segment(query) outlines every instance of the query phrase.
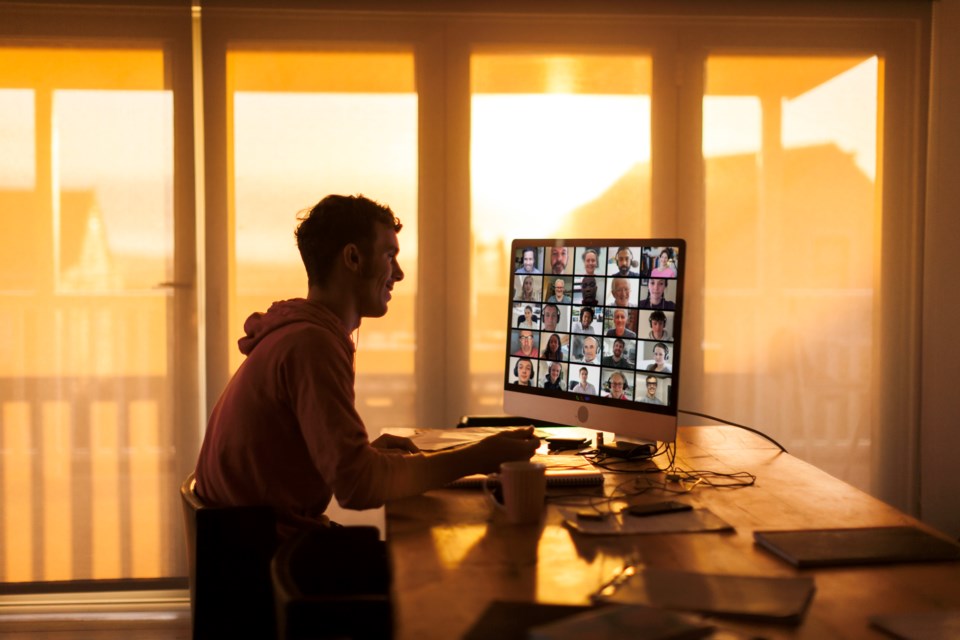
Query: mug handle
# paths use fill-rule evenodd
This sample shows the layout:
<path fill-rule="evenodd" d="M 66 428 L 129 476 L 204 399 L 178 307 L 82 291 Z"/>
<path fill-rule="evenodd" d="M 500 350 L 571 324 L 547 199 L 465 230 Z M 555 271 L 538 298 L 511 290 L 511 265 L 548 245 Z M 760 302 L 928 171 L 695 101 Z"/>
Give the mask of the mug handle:
<path fill-rule="evenodd" d="M 505 510 L 505 505 L 498 501 L 495 497 L 493 492 L 488 485 L 488 481 L 495 480 L 499 480 L 501 474 L 497 473 L 492 473 L 487 475 L 483 478 L 482 487 L 483 492 L 489 504 L 501 510 Z"/>

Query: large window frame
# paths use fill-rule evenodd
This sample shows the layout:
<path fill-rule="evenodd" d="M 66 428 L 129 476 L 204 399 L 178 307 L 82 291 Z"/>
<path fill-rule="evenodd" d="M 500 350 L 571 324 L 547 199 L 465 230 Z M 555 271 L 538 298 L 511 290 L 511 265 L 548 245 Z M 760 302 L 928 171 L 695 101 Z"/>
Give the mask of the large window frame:
<path fill-rule="evenodd" d="M 470 250 L 470 55 L 483 51 L 642 52 L 653 56 L 653 235 L 683 235 L 691 248 L 704 245 L 704 190 L 700 132 L 704 62 L 711 54 L 768 53 L 786 48 L 813 54 L 874 53 L 883 56 L 883 162 L 878 180 L 883 211 L 882 254 L 894 248 L 912 264 L 922 263 L 924 208 L 931 7 L 928 3 L 903 0 L 872 6 L 857 2 L 740 3 L 734 8 L 701 1 L 685 7 L 681 16 L 673 3 L 615 2 L 590 11 L 566 5 L 547 14 L 536 3 L 488 12 L 458 5 L 440 13 L 420 7 L 397 9 L 389 3 L 373 2 L 347 10 L 330 3 L 316 9 L 296 0 L 256 3 L 214 0 L 193 11 L 202 27 L 194 34 L 187 0 L 157 1 L 134 7 L 104 3 L 1 4 L 0 44 L 74 43 L 99 46 L 137 42 L 160 43 L 169 58 L 169 83 L 174 92 L 175 215 L 174 314 L 177 328 L 170 360 L 178 378 L 173 420 L 176 426 L 177 470 L 184 477 L 192 470 L 208 414 L 230 376 L 223 336 L 237 331 L 227 322 L 230 169 L 227 161 L 226 52 L 230 46 L 297 42 L 350 49 L 396 47 L 414 52 L 419 103 L 419 255 L 432 266 L 418 269 L 418 292 L 441 292 L 446 304 L 436 308 L 424 294 L 417 297 L 415 374 L 417 421 L 426 426 L 454 425 L 472 393 L 462 365 L 468 358 L 470 295 L 453 269 Z M 880 289 L 875 332 L 881 363 L 898 362 L 898 367 L 875 366 L 873 384 L 882 400 L 874 433 L 877 496 L 909 512 L 920 514 L 920 418 L 923 276 L 878 257 Z M 684 349 L 684 392 L 689 398 L 703 392 L 702 357 L 697 349 Z M 688 303 L 685 328 L 688 345 L 703 339 L 703 307 Z M 703 289 L 703 264 L 692 249 L 688 266 L 688 292 Z M 170 554 L 183 560 L 180 537 L 172 538 Z M 202 101 L 202 111 L 194 111 L 194 97 Z M 202 41 L 201 55 L 191 49 Z"/>
<path fill-rule="evenodd" d="M 420 256 L 429 256 L 431 268 L 419 268 L 418 292 L 442 291 L 447 304 L 441 312 L 428 306 L 427 296 L 418 296 L 416 327 L 417 421 L 426 426 L 454 425 L 470 402 L 471 386 L 461 364 L 469 360 L 470 292 L 450 268 L 471 250 L 470 201 L 470 56 L 476 52 L 601 53 L 643 53 L 653 57 L 652 126 L 652 234 L 664 236 L 683 235 L 691 247 L 704 246 L 705 193 L 701 141 L 702 100 L 707 56 L 737 54 L 876 55 L 882 58 L 881 140 L 884 162 L 878 169 L 878 200 L 882 209 L 882 251 L 896 250 L 913 264 L 921 256 L 926 98 L 922 88 L 930 70 L 921 53 L 928 45 L 929 6 L 907 2 L 877 8 L 866 17 L 856 6 L 800 3 L 775 11 L 753 4 L 738 15 L 705 11 L 696 15 L 651 15 L 649 9 L 617 7 L 616 13 L 552 12 L 548 15 L 410 12 L 398 14 L 303 9 L 297 2 L 282 10 L 203 9 L 206 142 L 207 264 L 218 264 L 223 257 L 228 188 L 225 157 L 223 58 L 231 43 L 309 42 L 342 47 L 399 46 L 414 50 L 420 108 Z M 881 398 L 871 436 L 874 442 L 873 481 L 878 496 L 911 512 L 918 509 L 919 358 L 903 358 L 903 353 L 920 353 L 921 273 L 902 270 L 880 258 L 874 266 L 880 285 L 873 338 L 879 352 L 871 386 Z M 222 315 L 207 312 L 208 403 L 215 401 L 227 378 L 224 356 L 210 337 L 227 330 Z M 684 396 L 698 398 L 705 384 L 701 351 L 684 350 Z M 703 342 L 703 305 L 688 304 L 685 332 L 689 345 Z M 701 291 L 704 284 L 703 261 L 693 250 L 688 265 L 689 291 Z M 208 279 L 207 310 L 224 308 L 222 282 Z M 901 292 L 910 292 L 904 305 Z"/>

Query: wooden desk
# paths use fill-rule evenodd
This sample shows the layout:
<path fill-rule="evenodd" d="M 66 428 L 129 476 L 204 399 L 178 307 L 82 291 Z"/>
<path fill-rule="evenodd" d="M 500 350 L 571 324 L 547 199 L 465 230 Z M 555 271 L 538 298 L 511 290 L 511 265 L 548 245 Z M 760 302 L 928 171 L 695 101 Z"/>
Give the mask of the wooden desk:
<path fill-rule="evenodd" d="M 960 609 L 960 562 L 799 571 L 753 545 L 753 530 L 918 524 L 913 518 L 779 450 L 765 440 L 739 428 L 710 426 L 681 428 L 677 438 L 679 467 L 725 472 L 748 471 L 757 476 L 756 486 L 734 490 L 698 488 L 684 498 L 709 509 L 736 527 L 733 533 L 665 534 L 612 538 L 583 538 L 565 528 L 557 507 L 549 506 L 543 525 L 511 526 L 492 513 L 479 491 L 443 490 L 388 504 L 386 516 L 387 536 L 393 561 L 398 639 L 460 638 L 493 599 L 522 600 L 549 603 L 588 604 L 588 596 L 613 575 L 628 554 L 639 553 L 645 565 L 710 573 L 776 576 L 813 575 L 818 591 L 802 625 L 796 627 L 715 620 L 721 628 L 774 638 L 888 638 L 868 625 L 868 618 L 874 614 Z M 647 500 L 664 499 L 666 494 L 653 491 Z M 607 478 L 608 488 L 624 477 Z"/>

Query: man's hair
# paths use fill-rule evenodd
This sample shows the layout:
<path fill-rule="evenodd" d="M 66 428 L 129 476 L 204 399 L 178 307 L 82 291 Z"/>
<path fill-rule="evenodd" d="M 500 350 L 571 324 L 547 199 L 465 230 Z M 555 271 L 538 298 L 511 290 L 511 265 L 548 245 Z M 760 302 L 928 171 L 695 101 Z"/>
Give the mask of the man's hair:
<path fill-rule="evenodd" d="M 658 384 L 658 379 L 654 376 L 647 376 L 645 380 L 645 381 L 648 385 L 651 381 Z"/>
<path fill-rule="evenodd" d="M 666 316 L 664 312 L 660 310 L 655 310 L 649 315 L 649 321 L 651 328 L 654 321 L 658 321 L 666 324 Z"/>
<path fill-rule="evenodd" d="M 558 318 L 559 318 L 560 312 L 559 308 L 556 304 L 552 303 L 548 303 L 543 306 L 542 310 L 542 314 L 545 313 L 545 312 L 548 307 L 552 307 L 553 309 L 557 311 Z"/>
<path fill-rule="evenodd" d="M 581 322 L 585 313 L 589 313 L 589 314 L 592 320 L 595 317 L 593 309 L 590 307 L 582 307 L 580 312 L 580 316 Z"/>
<path fill-rule="evenodd" d="M 300 223 L 295 232 L 298 248 L 307 273 L 309 286 L 325 284 L 329 277 L 336 257 L 347 244 L 356 243 L 366 255 L 372 250 L 378 224 L 388 226 L 396 232 L 401 230 L 402 224 L 390 208 L 361 195 L 353 196 L 329 195 L 321 200 L 308 211 L 299 217 Z"/>
<path fill-rule="evenodd" d="M 614 345 L 615 344 L 618 342 L 625 347 L 625 341 L 621 338 L 617 337 L 614 341 Z"/>

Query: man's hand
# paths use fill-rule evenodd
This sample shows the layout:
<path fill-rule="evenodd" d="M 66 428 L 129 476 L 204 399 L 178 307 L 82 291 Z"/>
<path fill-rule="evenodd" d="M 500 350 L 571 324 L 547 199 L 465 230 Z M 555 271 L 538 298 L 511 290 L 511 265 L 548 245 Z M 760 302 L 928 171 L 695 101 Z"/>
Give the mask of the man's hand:
<path fill-rule="evenodd" d="M 533 427 L 524 427 L 522 428 L 506 430 L 490 436 L 477 443 L 487 454 L 487 462 L 486 467 L 494 471 L 498 469 L 501 462 L 516 460 L 526 460 L 531 458 L 540 444 L 540 440 L 535 436 Z"/>
<path fill-rule="evenodd" d="M 371 446 L 379 449 L 388 450 L 396 450 L 411 453 L 416 453 L 421 450 L 409 438 L 386 433 L 371 442 Z"/>

